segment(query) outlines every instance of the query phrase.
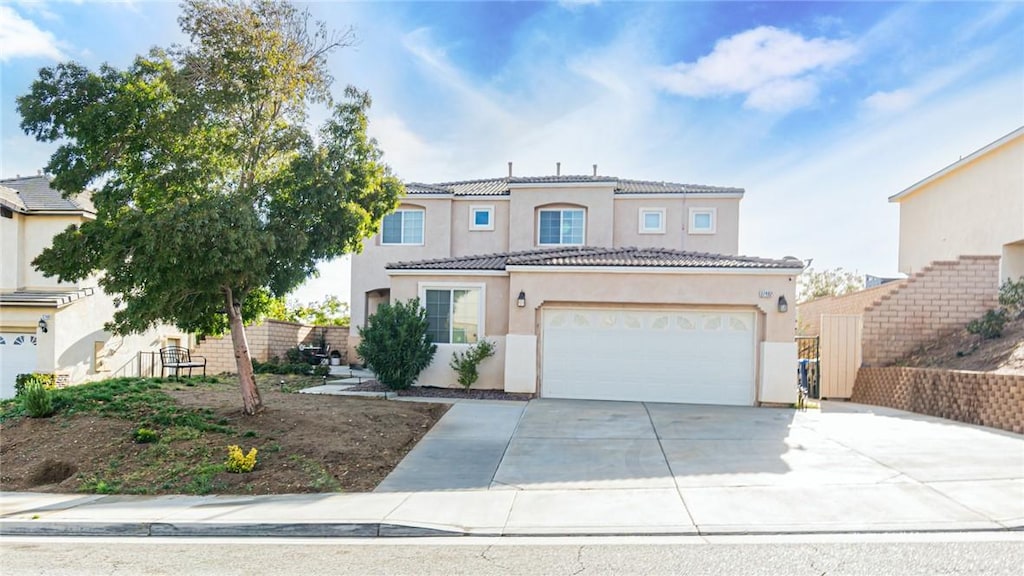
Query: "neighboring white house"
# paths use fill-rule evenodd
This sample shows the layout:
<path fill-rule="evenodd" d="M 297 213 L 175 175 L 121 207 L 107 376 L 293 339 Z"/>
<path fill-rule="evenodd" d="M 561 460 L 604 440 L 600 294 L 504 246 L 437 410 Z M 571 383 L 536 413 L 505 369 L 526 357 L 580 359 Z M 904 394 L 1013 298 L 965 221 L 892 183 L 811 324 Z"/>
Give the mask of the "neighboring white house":
<path fill-rule="evenodd" d="M 189 346 L 189 336 L 172 327 L 162 327 L 143 334 L 125 337 L 115 336 L 104 330 L 104 324 L 113 319 L 114 301 L 99 288 L 95 278 L 69 283 L 46 277 L 32 266 L 32 260 L 50 245 L 54 236 L 67 228 L 95 218 L 95 210 L 85 194 L 66 199 L 50 187 L 48 176 L 0 180 L 0 329 L 0 398 L 13 397 L 16 374 L 32 372 L 56 373 L 59 383 L 71 384 L 118 374 L 133 374 L 138 351 L 155 351 L 169 342 Z"/>
<path fill-rule="evenodd" d="M 952 261 L 963 255 L 1001 256 L 1000 280 L 1024 276 L 1024 126 L 1001 138 L 916 183 L 891 197 L 890 202 L 898 203 L 900 208 L 899 267 L 901 272 L 911 275 L 935 261 Z"/>
<path fill-rule="evenodd" d="M 795 401 L 795 279 L 804 266 L 797 258 L 765 259 L 737 256 L 741 189 L 623 179 L 595 175 L 589 176 L 511 177 L 432 184 L 410 183 L 399 209 L 385 218 L 379 235 L 364 241 L 364 250 L 352 259 L 352 325 L 360 328 L 382 302 L 420 298 L 428 313 L 431 339 L 438 344 L 438 353 L 417 384 L 448 387 L 458 385 L 448 359 L 484 337 L 496 344 L 497 354 L 482 365 L 479 387 L 538 394 L 545 397 L 748 405 Z M 350 359 L 360 338 L 355 329 L 350 337 Z"/>

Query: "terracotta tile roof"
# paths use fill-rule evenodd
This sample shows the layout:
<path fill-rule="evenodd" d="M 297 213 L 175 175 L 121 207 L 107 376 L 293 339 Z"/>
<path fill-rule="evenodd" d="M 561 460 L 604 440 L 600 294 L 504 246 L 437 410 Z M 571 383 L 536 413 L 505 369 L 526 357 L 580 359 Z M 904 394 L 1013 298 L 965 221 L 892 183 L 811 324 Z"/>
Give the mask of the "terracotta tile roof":
<path fill-rule="evenodd" d="M 50 187 L 50 178 L 44 175 L 0 180 L 0 186 L 14 190 L 25 209 L 28 213 L 35 212 L 84 212 L 95 213 L 95 208 L 89 199 L 87 194 L 81 194 L 67 198 L 62 197 L 62 193 Z"/>
<path fill-rule="evenodd" d="M 475 271 L 486 270 L 501 271 L 510 266 L 534 266 L 555 267 L 562 266 L 585 267 L 725 268 L 750 269 L 790 269 L 803 268 L 803 263 L 796 258 L 772 259 L 693 252 L 656 248 L 640 248 L 558 247 L 515 252 L 466 256 L 428 260 L 391 263 L 386 266 L 390 270 L 460 270 Z"/>
<path fill-rule="evenodd" d="M 614 185 L 614 193 L 623 195 L 634 194 L 743 194 L 745 189 L 732 187 L 722 187 L 664 182 L 622 179 L 606 176 L 565 175 L 555 176 L 516 177 L 447 182 L 435 184 L 413 183 L 406 184 L 407 195 L 430 194 L 450 194 L 454 196 L 505 196 L 509 194 L 511 185 L 586 183 L 605 183 Z"/>

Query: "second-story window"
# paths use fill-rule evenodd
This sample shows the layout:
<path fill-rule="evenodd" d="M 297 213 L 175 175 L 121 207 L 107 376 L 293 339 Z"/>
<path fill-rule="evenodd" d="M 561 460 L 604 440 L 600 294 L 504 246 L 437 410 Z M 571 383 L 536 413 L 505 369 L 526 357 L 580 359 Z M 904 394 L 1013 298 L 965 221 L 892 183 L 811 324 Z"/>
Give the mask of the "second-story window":
<path fill-rule="evenodd" d="M 639 233 L 644 234 L 659 234 L 665 232 L 665 208 L 641 208 L 639 212 Z"/>
<path fill-rule="evenodd" d="M 404 209 L 395 212 L 384 217 L 382 225 L 381 244 L 390 245 L 422 245 L 424 241 L 424 210 Z"/>
<path fill-rule="evenodd" d="M 558 209 L 556 210 L 543 210 L 539 211 L 538 244 L 543 245 L 583 245 L 585 234 L 585 214 L 583 209 Z"/>
<path fill-rule="evenodd" d="M 494 210 L 493 206 L 470 206 L 470 230 L 479 231 L 485 231 L 494 230 L 493 214 Z"/>
<path fill-rule="evenodd" d="M 716 230 L 716 208 L 690 208 L 689 214 L 690 219 L 689 234 L 714 234 Z"/>

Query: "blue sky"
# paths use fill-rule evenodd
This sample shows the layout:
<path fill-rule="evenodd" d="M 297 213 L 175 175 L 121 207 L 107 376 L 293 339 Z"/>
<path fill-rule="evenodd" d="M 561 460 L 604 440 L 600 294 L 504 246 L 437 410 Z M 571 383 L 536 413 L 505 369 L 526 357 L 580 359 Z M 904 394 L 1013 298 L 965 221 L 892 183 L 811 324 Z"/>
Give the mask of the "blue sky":
<path fill-rule="evenodd" d="M 1024 5 L 1017 3 L 670 2 L 362 3 L 316 2 L 308 5 L 313 14 L 338 30 L 353 26 L 359 43 L 332 56 L 337 95 L 348 83 L 369 90 L 375 101 L 370 124 L 395 172 L 405 180 L 432 182 L 504 175 L 511 160 L 517 175 L 551 174 L 559 161 L 564 173 L 588 173 L 596 162 L 602 174 L 631 178 L 743 187 L 748 191 L 741 205 L 740 252 L 755 256 L 813 258 L 815 268 L 838 267 L 879 275 L 896 274 L 899 210 L 887 197 L 1024 124 Z M 183 41 L 176 24 L 176 2 L 0 2 L 0 177 L 35 174 L 54 149 L 22 134 L 13 99 L 26 91 L 39 68 L 72 58 L 94 68 L 105 61 L 120 67 L 151 46 Z M 348 265 L 335 261 L 295 295 L 304 302 L 329 292 L 348 298 Z"/>

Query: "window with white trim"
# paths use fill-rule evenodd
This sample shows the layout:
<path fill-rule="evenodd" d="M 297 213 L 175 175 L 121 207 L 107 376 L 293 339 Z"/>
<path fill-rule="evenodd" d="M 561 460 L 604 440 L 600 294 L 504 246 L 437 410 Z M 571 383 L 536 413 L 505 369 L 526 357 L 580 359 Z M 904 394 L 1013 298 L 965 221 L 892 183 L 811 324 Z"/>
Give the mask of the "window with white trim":
<path fill-rule="evenodd" d="M 424 289 L 424 304 L 427 314 L 428 327 L 427 333 L 433 343 L 472 344 L 477 343 L 482 331 L 483 309 L 482 289 L 477 287 L 432 287 Z"/>
<path fill-rule="evenodd" d="M 424 210 L 419 209 L 402 209 L 394 212 L 384 217 L 382 225 L 381 243 L 385 245 L 422 245 L 424 241 Z"/>
<path fill-rule="evenodd" d="M 714 234 L 716 230 L 716 208 L 690 208 L 689 213 L 689 234 Z"/>
<path fill-rule="evenodd" d="M 585 211 L 581 209 L 548 209 L 539 211 L 538 232 L 538 245 L 583 245 L 585 236 Z"/>
<path fill-rule="evenodd" d="M 665 208 L 641 208 L 639 211 L 639 233 L 644 234 L 663 234 L 665 231 Z"/>
<path fill-rule="evenodd" d="M 488 231 L 494 229 L 493 214 L 494 210 L 493 206 L 470 206 L 470 231 Z"/>

